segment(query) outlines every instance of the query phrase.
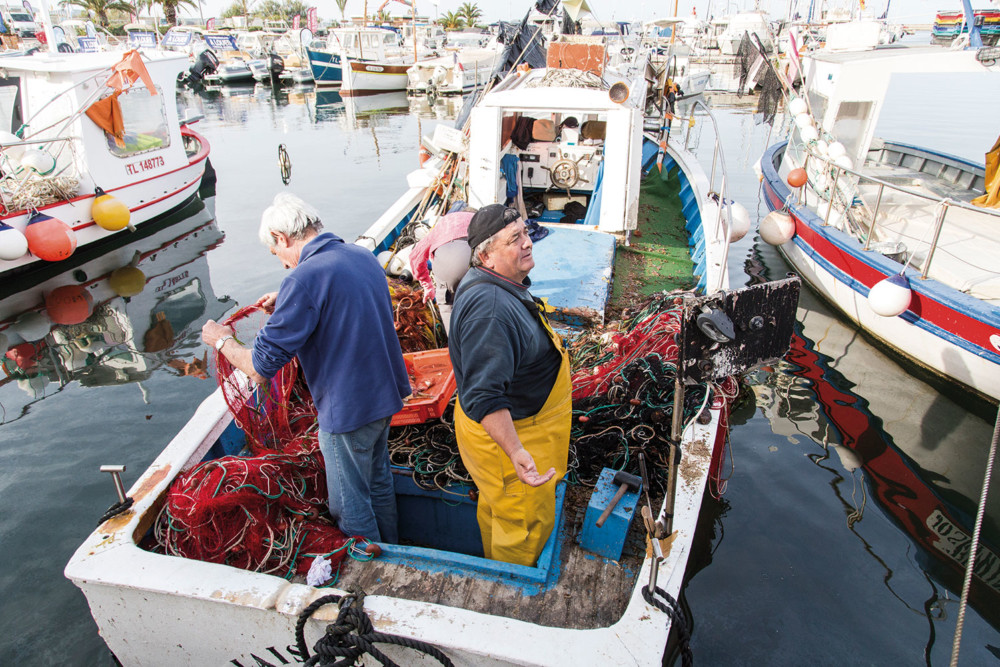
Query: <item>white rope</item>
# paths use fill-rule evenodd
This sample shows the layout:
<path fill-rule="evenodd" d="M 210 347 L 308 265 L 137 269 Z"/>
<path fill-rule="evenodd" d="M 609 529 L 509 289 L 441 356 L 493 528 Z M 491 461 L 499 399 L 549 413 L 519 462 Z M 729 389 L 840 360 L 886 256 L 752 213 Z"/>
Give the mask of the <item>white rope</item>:
<path fill-rule="evenodd" d="M 984 481 L 977 513 L 963 585 L 950 663 L 951 667 L 957 667 L 960 645 L 971 582 L 979 543 L 982 524 L 984 519 L 986 504 L 997 447 L 1000 436 L 1000 410 L 998 410 L 984 477 Z"/>

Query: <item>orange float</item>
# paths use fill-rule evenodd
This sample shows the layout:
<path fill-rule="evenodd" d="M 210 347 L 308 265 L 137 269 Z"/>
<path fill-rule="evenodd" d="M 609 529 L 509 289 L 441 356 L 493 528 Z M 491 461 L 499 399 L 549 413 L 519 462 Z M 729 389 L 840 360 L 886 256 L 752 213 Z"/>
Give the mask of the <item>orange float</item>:
<path fill-rule="evenodd" d="M 38 258 L 47 261 L 58 261 L 68 258 L 75 251 L 77 244 L 77 238 L 71 227 L 64 222 L 36 211 L 30 218 L 24 234 L 27 240 L 29 251 Z"/>
<path fill-rule="evenodd" d="M 786 179 L 789 185 L 797 188 L 805 185 L 808 179 L 805 169 L 801 168 L 796 168 L 789 172 Z"/>
<path fill-rule="evenodd" d="M 92 299 L 86 289 L 79 285 L 65 285 L 55 289 L 45 297 L 46 310 L 49 317 L 55 323 L 65 325 L 72 325 L 84 322 L 91 314 Z"/>

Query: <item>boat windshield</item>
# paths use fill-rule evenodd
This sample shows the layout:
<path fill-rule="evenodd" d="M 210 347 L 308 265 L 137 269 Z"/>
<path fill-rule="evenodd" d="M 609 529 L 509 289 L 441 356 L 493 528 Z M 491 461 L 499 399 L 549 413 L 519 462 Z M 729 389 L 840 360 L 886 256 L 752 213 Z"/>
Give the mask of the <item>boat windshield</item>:
<path fill-rule="evenodd" d="M 162 93 L 154 96 L 144 87 L 133 87 L 119 97 L 125 134 L 124 146 L 118 145 L 114 137 L 106 133 L 109 149 L 112 154 L 119 157 L 126 157 L 152 150 L 164 148 L 170 145 L 170 134 L 163 102 L 164 97 Z"/>

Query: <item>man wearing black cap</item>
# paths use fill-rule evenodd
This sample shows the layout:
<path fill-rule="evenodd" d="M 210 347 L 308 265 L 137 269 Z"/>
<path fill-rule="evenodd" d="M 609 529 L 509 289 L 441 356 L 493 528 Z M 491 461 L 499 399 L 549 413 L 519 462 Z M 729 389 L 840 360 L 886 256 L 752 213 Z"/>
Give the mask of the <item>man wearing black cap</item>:
<path fill-rule="evenodd" d="M 528 290 L 528 273 L 533 267 L 532 244 L 518 211 L 499 204 L 482 207 L 469 222 L 468 239 L 472 252 L 472 266 L 457 290 L 448 345 L 458 387 L 455 426 L 461 456 L 479 490 L 477 515 L 486 558 L 533 566 L 555 524 L 555 485 L 566 471 L 571 413 L 571 387 L 567 352 Z"/>

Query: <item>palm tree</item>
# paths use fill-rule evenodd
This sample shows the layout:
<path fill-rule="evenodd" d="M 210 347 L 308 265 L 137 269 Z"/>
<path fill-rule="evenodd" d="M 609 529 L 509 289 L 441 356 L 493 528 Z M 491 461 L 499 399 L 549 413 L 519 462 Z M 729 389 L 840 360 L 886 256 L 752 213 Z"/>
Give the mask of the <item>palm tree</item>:
<path fill-rule="evenodd" d="M 445 30 L 456 30 L 461 28 L 463 24 L 463 17 L 455 12 L 449 11 L 439 20 Z"/>
<path fill-rule="evenodd" d="M 482 16 L 482 11 L 475 2 L 466 2 L 460 6 L 457 13 L 459 17 L 463 17 L 469 27 L 473 27 L 478 19 Z"/>
<path fill-rule="evenodd" d="M 169 25 L 173 26 L 177 25 L 177 10 L 183 6 L 197 7 L 195 0 L 153 0 L 156 4 L 160 5 L 163 11 L 165 20 Z"/>
<path fill-rule="evenodd" d="M 335 2 L 340 11 L 343 21 L 345 18 L 345 11 L 347 0 L 335 0 Z"/>
<path fill-rule="evenodd" d="M 63 0 L 60 4 L 76 6 L 86 10 L 89 17 L 95 18 L 101 27 L 107 28 L 109 25 L 108 11 L 119 11 L 130 13 L 134 11 L 133 6 L 123 0 Z"/>

